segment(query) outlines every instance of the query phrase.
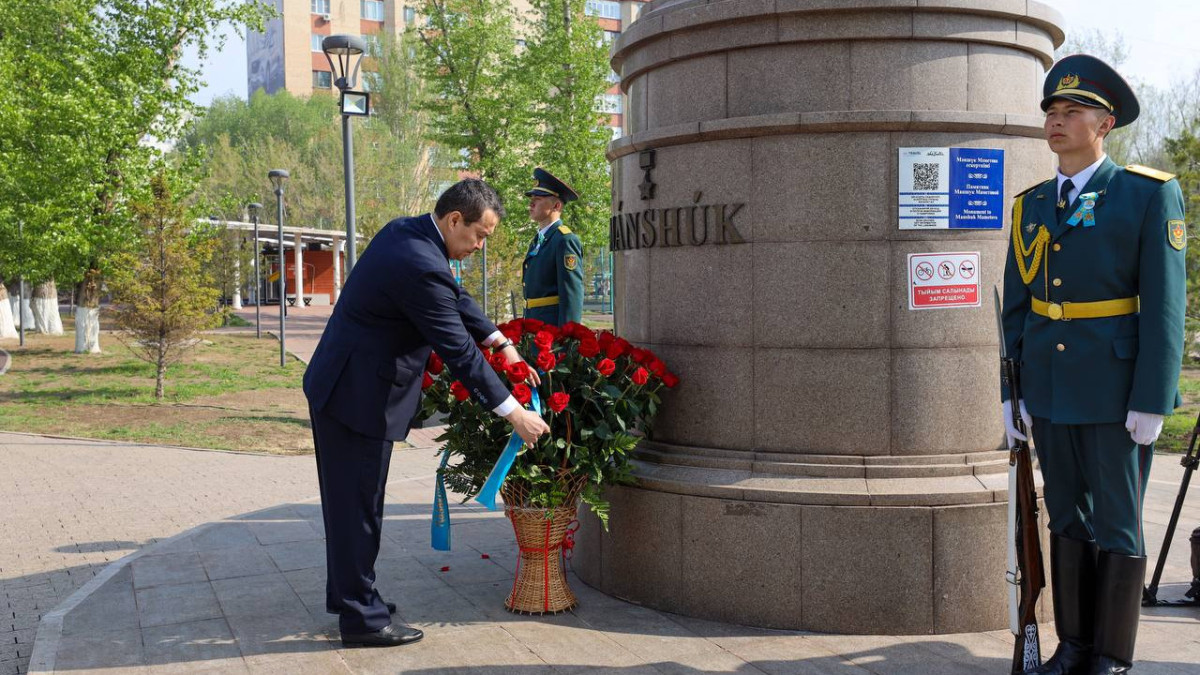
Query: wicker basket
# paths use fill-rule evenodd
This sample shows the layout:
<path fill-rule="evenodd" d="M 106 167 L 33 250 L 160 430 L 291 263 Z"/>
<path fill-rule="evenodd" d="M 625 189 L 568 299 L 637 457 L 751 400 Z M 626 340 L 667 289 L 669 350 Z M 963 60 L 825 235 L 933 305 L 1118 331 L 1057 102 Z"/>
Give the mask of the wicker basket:
<path fill-rule="evenodd" d="M 519 555 L 513 588 L 505 602 L 506 608 L 513 612 L 534 614 L 557 613 L 570 609 L 578 603 L 568 585 L 563 564 L 564 549 L 571 549 L 576 521 L 576 507 L 560 507 L 552 509 L 506 507 L 506 514 L 513 524 L 519 549 Z"/>

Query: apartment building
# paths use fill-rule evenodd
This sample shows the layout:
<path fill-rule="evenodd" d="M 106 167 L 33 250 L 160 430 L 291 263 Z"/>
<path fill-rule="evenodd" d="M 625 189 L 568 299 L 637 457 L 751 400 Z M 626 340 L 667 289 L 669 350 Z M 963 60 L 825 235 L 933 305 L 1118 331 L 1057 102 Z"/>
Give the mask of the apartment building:
<path fill-rule="evenodd" d="M 332 73 L 321 48 L 322 38 L 334 34 L 359 34 L 369 43 L 383 33 L 397 35 L 418 19 L 415 7 L 400 0 L 270 0 L 280 16 L 267 24 L 265 32 L 250 32 L 247 38 L 248 92 L 264 89 L 268 94 L 284 89 L 296 95 L 309 96 L 315 91 L 332 90 Z M 610 44 L 623 29 L 637 19 L 646 0 L 587 0 L 587 13 L 596 18 L 604 32 L 604 40 Z M 615 139 L 621 136 L 625 103 L 617 85 L 617 73 L 610 73 L 611 88 L 597 102 L 598 110 L 606 114 Z M 522 12 L 532 11 L 528 0 L 513 0 L 514 5 Z M 370 90 L 370 74 L 360 78 L 360 87 Z"/>

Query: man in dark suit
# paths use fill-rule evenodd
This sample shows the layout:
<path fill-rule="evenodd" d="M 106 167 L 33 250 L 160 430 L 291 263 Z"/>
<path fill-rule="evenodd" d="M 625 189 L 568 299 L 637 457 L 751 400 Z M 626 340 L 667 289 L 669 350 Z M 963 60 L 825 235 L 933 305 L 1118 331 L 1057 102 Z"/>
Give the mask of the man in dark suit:
<path fill-rule="evenodd" d="M 477 342 L 503 353 L 509 363 L 521 360 L 519 353 L 452 277 L 449 260 L 462 260 L 481 248 L 505 213 L 497 193 L 483 181 L 470 179 L 457 183 L 440 196 L 433 214 L 390 221 L 374 238 L 349 277 L 304 376 L 304 391 L 309 401 L 325 527 L 327 556 L 326 610 L 338 614 L 342 641 L 345 645 L 394 646 L 419 640 L 423 632 L 391 621 L 395 606 L 384 602 L 374 586 L 374 566 L 379 550 L 385 492 L 393 441 L 405 439 L 419 409 L 422 377 L 432 349 L 436 351 L 450 370 L 483 406 L 508 419 L 522 439 L 531 444 L 549 429 L 540 416 L 521 407 L 482 356 Z"/>
<path fill-rule="evenodd" d="M 1013 210 L 1011 247 L 1004 278 L 1004 332 L 1007 351 L 1019 361 L 1022 390 L 1018 408 L 1032 434 L 1045 482 L 1044 494 L 1051 534 L 1051 574 L 1058 648 L 1047 664 L 1028 672 L 1032 675 L 1113 675 L 1131 670 L 1146 563 L 1142 510 L 1154 445 L 1166 417 L 1180 403 L 1177 388 L 1184 342 L 1186 224 L 1181 187 L 1171 174 L 1136 165 L 1119 167 L 1105 155 L 1102 143 L 1111 130 L 1135 121 L 1140 108 L 1131 88 L 1112 67 L 1089 55 L 1072 55 L 1054 65 L 1045 79 L 1042 106 L 1048 145 L 1058 158 L 1058 175 L 1017 195 Z M 1005 406 L 1007 435 L 1025 440 Z"/>
<path fill-rule="evenodd" d="M 539 231 L 531 242 L 523 264 L 523 293 L 526 300 L 525 317 L 539 320 L 557 326 L 582 321 L 583 284 L 581 240 L 560 220 L 565 203 L 578 199 L 577 193 L 568 185 L 542 168 L 536 168 L 533 173 L 537 184 L 524 194 L 530 198 L 529 207 L 530 218 L 538 224 Z"/>

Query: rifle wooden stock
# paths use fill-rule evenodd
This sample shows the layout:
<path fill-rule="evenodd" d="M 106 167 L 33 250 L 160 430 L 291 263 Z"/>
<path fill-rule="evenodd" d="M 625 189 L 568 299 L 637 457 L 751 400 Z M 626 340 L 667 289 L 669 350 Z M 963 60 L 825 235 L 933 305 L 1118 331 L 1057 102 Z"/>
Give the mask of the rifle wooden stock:
<path fill-rule="evenodd" d="M 1041 651 L 1036 612 L 1036 606 L 1045 582 L 1038 518 L 1037 497 L 1033 474 L 1031 452 L 1027 442 L 1016 440 L 1010 451 L 1010 465 L 1016 472 L 1016 493 L 1008 495 L 1010 500 L 1016 500 L 1015 523 L 1017 562 L 1017 578 L 1007 580 L 1019 586 L 1018 617 L 1012 666 L 1012 673 L 1018 674 L 1041 665 Z M 1015 428 L 1028 436 L 1029 430 L 1025 428 L 1019 409 L 1021 397 L 1016 365 L 1012 359 L 1001 358 L 1002 379 L 1009 386 L 1012 419 Z"/>

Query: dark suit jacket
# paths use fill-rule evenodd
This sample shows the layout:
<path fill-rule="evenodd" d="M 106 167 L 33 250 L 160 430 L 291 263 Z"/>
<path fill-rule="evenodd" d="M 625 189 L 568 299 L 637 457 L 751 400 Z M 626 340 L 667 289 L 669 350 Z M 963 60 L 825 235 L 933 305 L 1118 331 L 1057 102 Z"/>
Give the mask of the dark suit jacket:
<path fill-rule="evenodd" d="M 436 350 L 450 370 L 485 408 L 493 408 L 509 397 L 509 391 L 483 357 L 476 344 L 498 330 L 469 295 L 458 286 L 451 273 L 446 248 L 429 214 L 390 221 L 374 238 L 349 277 L 304 376 L 304 391 L 313 410 L 324 412 L 354 430 L 369 437 L 401 440 L 406 437 L 419 407 L 422 376 L 432 348 Z"/>

